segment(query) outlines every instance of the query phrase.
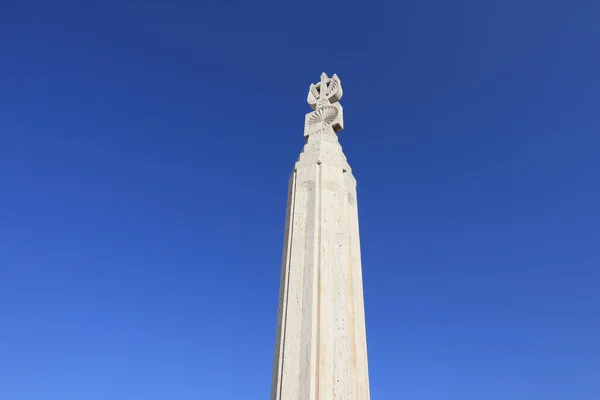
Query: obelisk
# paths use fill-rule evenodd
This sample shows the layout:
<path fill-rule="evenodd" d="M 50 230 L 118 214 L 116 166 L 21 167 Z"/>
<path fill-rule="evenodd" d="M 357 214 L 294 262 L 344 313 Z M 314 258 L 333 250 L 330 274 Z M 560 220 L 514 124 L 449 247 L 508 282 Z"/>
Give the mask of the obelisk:
<path fill-rule="evenodd" d="M 307 101 L 313 110 L 305 116 L 304 134 L 306 142 L 290 178 L 286 219 L 271 400 L 366 400 L 370 399 L 369 386 L 365 321 L 356 188 L 356 181 L 338 140 L 338 134 L 343 128 L 343 112 L 339 101 L 342 96 L 341 82 L 335 74 L 330 78 L 323 72 L 319 83 L 310 85 Z"/>

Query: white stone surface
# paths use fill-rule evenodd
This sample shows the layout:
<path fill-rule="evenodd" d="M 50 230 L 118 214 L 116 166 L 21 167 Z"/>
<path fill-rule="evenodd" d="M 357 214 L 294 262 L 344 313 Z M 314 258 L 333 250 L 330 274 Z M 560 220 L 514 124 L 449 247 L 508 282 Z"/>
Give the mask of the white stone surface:
<path fill-rule="evenodd" d="M 356 188 L 356 181 L 339 143 L 337 133 L 343 129 L 342 107 L 338 102 L 342 96 L 341 82 L 336 75 L 329 79 L 323 72 L 320 83 L 311 85 L 307 101 L 314 111 L 305 116 L 305 134 L 307 140 L 290 179 L 281 278 L 281 282 L 271 400 L 366 400 L 370 399 L 365 324 Z"/>

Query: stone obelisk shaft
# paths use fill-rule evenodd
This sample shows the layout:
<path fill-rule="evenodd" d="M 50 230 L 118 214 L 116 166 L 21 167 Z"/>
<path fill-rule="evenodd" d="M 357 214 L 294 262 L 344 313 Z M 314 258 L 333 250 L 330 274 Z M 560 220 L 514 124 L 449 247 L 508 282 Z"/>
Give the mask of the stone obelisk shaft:
<path fill-rule="evenodd" d="M 361 262 L 356 194 L 356 181 L 336 136 L 343 127 L 342 108 L 338 101 L 342 94 L 341 84 L 336 75 L 329 79 L 324 73 L 319 84 L 310 86 L 308 102 L 316 110 L 306 115 L 305 130 L 306 143 L 290 179 L 285 234 L 271 400 L 369 400 L 369 387 Z"/>

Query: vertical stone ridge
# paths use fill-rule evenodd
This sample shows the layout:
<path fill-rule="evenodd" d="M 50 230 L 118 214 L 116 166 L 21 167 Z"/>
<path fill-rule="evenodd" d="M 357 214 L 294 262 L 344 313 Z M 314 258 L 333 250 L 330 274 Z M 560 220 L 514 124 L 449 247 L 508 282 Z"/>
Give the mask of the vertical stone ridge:
<path fill-rule="evenodd" d="M 321 257 L 322 239 L 322 233 L 321 229 L 322 225 L 322 197 L 319 190 L 318 214 L 319 228 L 318 233 L 318 239 L 317 243 L 318 247 L 318 255 L 316 273 L 317 278 L 316 283 L 316 294 L 315 292 L 317 306 L 316 315 L 316 326 L 314 331 L 315 335 L 315 356 L 313 360 L 315 364 L 315 387 L 314 394 L 315 400 L 319 400 L 320 396 L 319 393 L 320 381 L 319 377 L 320 365 L 319 361 L 320 357 L 320 341 L 321 319 L 321 265 L 322 261 Z M 318 186 L 320 190 L 322 186 L 322 172 L 321 163 L 319 160 L 317 164 L 318 172 Z"/>
<path fill-rule="evenodd" d="M 350 230 L 352 229 L 350 194 L 352 182 L 349 176 L 347 168 L 344 171 L 344 180 L 346 184 L 347 201 L 345 203 L 345 212 L 344 216 L 348 225 L 349 234 L 346 238 L 346 258 L 348 273 L 348 279 L 350 294 L 348 297 L 349 314 L 352 319 L 349 323 L 350 336 L 352 344 L 356 344 L 357 340 L 356 329 L 356 308 L 354 303 L 359 293 L 357 293 L 354 283 L 356 278 L 353 270 L 352 251 L 352 238 Z M 357 350 L 355 346 L 352 346 L 351 351 L 351 371 L 352 389 L 355 394 L 359 393 L 358 389 L 357 374 Z"/>
<path fill-rule="evenodd" d="M 273 371 L 273 378 L 271 400 L 277 400 L 281 398 L 282 376 L 284 357 L 284 351 L 286 334 L 287 298 L 289 294 L 289 271 L 291 264 L 291 257 L 293 237 L 293 230 L 295 210 L 296 174 L 297 173 L 295 168 L 290 178 L 288 193 L 288 203 L 286 207 L 287 217 L 286 215 L 284 246 L 282 258 L 282 268 L 280 281 L 279 308 L 277 323 L 277 331 L 275 349 L 275 363 Z"/>
<path fill-rule="evenodd" d="M 350 236 L 353 243 L 350 250 L 353 252 L 352 263 L 354 275 L 353 284 L 355 291 L 359 294 L 354 298 L 354 302 L 356 309 L 356 317 L 355 326 L 357 338 L 355 344 L 357 355 L 357 376 L 358 398 L 362 400 L 370 400 L 369 386 L 368 365 L 368 359 L 366 335 L 366 329 L 362 277 L 361 252 L 360 246 L 357 193 L 355 179 L 349 187 L 349 205 L 352 209 L 349 215 L 351 220 L 350 227 Z"/>

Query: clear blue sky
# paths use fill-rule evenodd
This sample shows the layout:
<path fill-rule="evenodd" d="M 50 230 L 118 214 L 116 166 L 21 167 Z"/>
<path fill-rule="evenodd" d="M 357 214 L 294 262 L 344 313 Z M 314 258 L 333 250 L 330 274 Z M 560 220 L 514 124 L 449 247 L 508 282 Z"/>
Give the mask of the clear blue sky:
<path fill-rule="evenodd" d="M 338 73 L 344 84 L 345 129 L 340 138 L 358 181 L 372 400 L 596 400 L 600 398 L 600 16 L 599 1 L 324 1 L 4 1 L 0 2 L 0 400 L 117 400 L 268 399 L 270 386 L 288 175 L 302 147 L 306 91 L 322 72 Z"/>

